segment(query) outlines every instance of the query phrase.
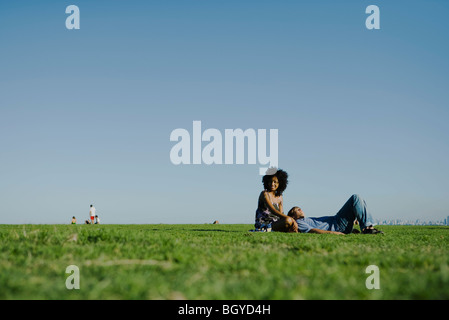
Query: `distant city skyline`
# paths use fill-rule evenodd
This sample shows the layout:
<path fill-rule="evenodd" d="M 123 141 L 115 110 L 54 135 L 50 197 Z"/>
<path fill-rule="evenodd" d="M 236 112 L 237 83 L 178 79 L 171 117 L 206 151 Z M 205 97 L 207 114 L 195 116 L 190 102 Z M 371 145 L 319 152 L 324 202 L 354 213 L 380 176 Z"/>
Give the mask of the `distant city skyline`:
<path fill-rule="evenodd" d="M 412 220 L 392 219 L 376 220 L 376 223 L 380 225 L 436 225 L 449 226 L 449 217 L 446 218 L 442 220 L 422 220 L 418 219 L 416 220 Z"/>

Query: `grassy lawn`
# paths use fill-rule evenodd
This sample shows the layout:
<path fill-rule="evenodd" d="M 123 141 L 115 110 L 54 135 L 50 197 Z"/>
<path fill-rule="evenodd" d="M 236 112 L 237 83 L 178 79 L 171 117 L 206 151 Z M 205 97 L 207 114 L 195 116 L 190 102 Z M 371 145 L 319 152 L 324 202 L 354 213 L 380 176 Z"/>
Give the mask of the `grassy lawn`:
<path fill-rule="evenodd" d="M 449 299 L 449 227 L 438 226 L 379 226 L 385 235 L 367 235 L 353 234 L 344 236 L 334 235 L 268 233 L 250 233 L 251 225 L 203 225 L 0 225 L 0 299 L 246 299 L 420 299 Z M 70 264 L 79 267 L 80 289 L 67 290 L 65 280 L 71 275 L 65 271 Z M 372 264 L 379 268 L 380 289 L 367 289 L 365 282 L 370 275 L 365 269 Z"/>

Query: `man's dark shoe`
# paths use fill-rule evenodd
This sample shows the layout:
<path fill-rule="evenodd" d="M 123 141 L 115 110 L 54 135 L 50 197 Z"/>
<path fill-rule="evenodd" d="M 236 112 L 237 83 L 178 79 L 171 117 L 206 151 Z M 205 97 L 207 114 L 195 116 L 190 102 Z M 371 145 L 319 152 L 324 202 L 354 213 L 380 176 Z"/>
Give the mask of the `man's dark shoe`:
<path fill-rule="evenodd" d="M 364 234 L 384 234 L 384 232 L 376 229 L 374 228 L 366 228 L 361 232 Z"/>

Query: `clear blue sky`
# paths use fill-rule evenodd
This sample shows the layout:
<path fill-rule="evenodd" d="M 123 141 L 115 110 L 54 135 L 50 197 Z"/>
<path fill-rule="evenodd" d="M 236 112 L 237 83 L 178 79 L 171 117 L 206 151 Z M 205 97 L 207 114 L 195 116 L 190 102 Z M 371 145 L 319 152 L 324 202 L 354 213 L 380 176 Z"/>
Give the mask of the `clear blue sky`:
<path fill-rule="evenodd" d="M 217 219 L 222 223 L 253 223 L 258 196 L 262 187 L 257 165 L 172 165 L 169 155 L 171 148 L 170 133 L 178 127 L 192 131 L 192 121 L 201 120 L 203 129 L 279 129 L 279 166 L 290 174 L 290 182 L 284 194 L 285 209 L 299 204 L 309 216 L 334 215 L 352 193 L 357 193 L 365 198 L 376 219 L 442 219 L 449 215 L 449 104 L 449 30 L 447 1 L 250 1 L 246 0 L 232 1 L 75 1 L 7 1 L 0 4 L 0 223 L 69 223 L 73 215 L 81 222 L 87 218 L 90 204 L 95 204 L 103 223 L 210 223 Z M 380 7 L 380 30 L 367 30 L 365 8 L 372 3 Z M 80 10 L 80 30 L 66 30 L 66 6 L 76 4 Z"/>

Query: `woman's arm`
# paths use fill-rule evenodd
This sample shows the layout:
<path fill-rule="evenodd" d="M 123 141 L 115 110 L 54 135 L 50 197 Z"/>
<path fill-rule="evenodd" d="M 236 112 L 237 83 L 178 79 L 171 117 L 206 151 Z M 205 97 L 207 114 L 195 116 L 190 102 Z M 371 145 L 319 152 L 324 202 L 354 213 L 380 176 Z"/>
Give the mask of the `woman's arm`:
<path fill-rule="evenodd" d="M 279 211 L 283 214 L 284 214 L 283 207 L 283 198 L 281 194 L 280 198 L 281 196 L 281 200 L 279 204 Z"/>
<path fill-rule="evenodd" d="M 272 204 L 269 198 L 268 194 L 269 193 L 265 191 L 264 194 L 264 199 L 267 206 L 270 211 L 274 214 L 278 216 L 283 218 L 287 218 L 287 216 L 282 212 L 283 208 L 282 205 L 282 201 L 279 207 L 280 210 L 277 210 Z"/>

